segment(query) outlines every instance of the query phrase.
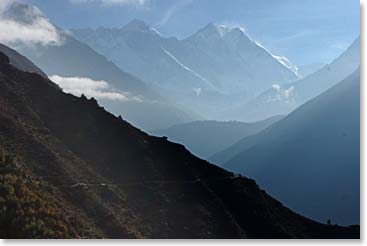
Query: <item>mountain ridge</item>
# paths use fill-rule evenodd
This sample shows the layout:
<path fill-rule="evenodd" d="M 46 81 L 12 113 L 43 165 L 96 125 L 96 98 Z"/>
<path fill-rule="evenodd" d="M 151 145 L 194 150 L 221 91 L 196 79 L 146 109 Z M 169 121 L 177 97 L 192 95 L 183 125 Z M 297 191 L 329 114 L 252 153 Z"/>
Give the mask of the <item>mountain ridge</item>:
<path fill-rule="evenodd" d="M 167 136 L 169 140 L 183 144 L 194 154 L 202 158 L 207 159 L 216 153 L 229 147 L 244 137 L 255 134 L 268 127 L 282 118 L 284 116 L 275 116 L 263 121 L 250 123 L 231 121 L 226 122 L 216 121 L 196 121 L 173 126 L 169 128 L 150 132 L 154 135 L 163 136 Z"/>
<path fill-rule="evenodd" d="M 225 112 L 221 112 L 221 114 L 227 115 L 227 118 L 245 121 L 251 119 L 256 120 L 260 120 L 271 116 L 280 114 L 285 115 L 291 112 L 301 105 L 319 95 L 351 74 L 360 66 L 360 36 L 340 55 L 329 64 L 323 66 L 318 70 L 295 82 L 283 84 L 284 85 L 276 84 L 272 85 L 269 89 L 264 91 L 252 100 Z"/>
<path fill-rule="evenodd" d="M 221 164 L 230 170 L 246 174 L 256 179 L 262 187 L 297 211 L 319 221 L 325 221 L 330 218 L 338 224 L 359 223 L 359 174 L 360 160 L 359 145 L 360 123 L 359 108 L 360 78 L 359 69 L 348 77 L 317 97 L 306 103 L 284 118 L 258 134 L 245 138 L 226 150 L 213 156 L 210 160 Z M 312 183 L 307 182 L 312 178 Z"/>
<path fill-rule="evenodd" d="M 74 36 L 81 41 L 86 43 L 110 59 L 120 67 L 142 79 L 164 94 L 179 102 L 181 106 L 198 114 L 210 119 L 220 109 L 228 107 L 239 101 L 248 100 L 255 95 L 273 83 L 284 83 L 298 79 L 297 75 L 282 62 L 261 46 L 249 39 L 245 32 L 239 28 L 230 28 L 211 23 L 184 39 L 178 39 L 174 37 L 163 37 L 147 24 L 141 21 L 134 20 L 120 28 L 78 29 L 71 30 Z M 268 73 L 259 72 L 259 68 L 267 69 Z M 136 25 L 140 28 L 128 28 Z"/>
<path fill-rule="evenodd" d="M 36 178 L 45 181 L 51 189 L 56 189 L 57 193 L 50 192 L 52 200 L 58 197 L 67 203 L 72 212 L 76 211 L 82 215 L 75 218 L 81 226 L 72 228 L 68 221 L 60 227 L 53 228 L 55 235 L 44 234 L 44 228 L 34 230 L 30 228 L 33 237 L 47 237 L 51 238 L 68 237 L 82 237 L 84 232 L 89 232 L 84 237 L 95 238 L 289 238 L 342 238 L 359 237 L 359 227 L 344 227 L 325 225 L 312 221 L 294 213 L 259 189 L 254 181 L 233 174 L 191 155 L 182 145 L 171 143 L 163 138 L 152 137 L 137 129 L 125 121 L 107 112 L 99 106 L 96 100 L 73 96 L 55 88 L 52 82 L 37 74 L 22 72 L 9 64 L 9 58 L 0 52 L 0 146 L 26 164 L 25 168 L 29 170 L 28 178 Z M 27 238 L 30 234 L 19 234 L 17 238 Z M 38 192 L 47 192 L 43 186 L 39 186 Z M 75 234 L 65 235 L 67 230 L 74 230 Z M 35 208 L 35 216 L 39 215 L 39 208 Z M 12 237 L 7 234 L 2 234 L 5 238 Z M 30 190 L 35 191 L 34 186 L 29 186 Z M 48 224 L 50 218 L 44 217 Z M 10 161 L 5 163 L 15 166 Z M 25 177 L 20 176 L 21 183 Z M 21 205 L 20 200 L 14 202 Z M 1 216 L 0 223 L 4 223 Z"/>

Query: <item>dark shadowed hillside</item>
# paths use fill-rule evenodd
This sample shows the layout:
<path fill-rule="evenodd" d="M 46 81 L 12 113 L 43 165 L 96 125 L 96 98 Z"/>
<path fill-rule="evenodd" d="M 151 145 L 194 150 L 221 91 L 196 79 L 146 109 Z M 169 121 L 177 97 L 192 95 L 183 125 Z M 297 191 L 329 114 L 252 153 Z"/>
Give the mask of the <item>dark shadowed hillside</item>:
<path fill-rule="evenodd" d="M 33 176 L 27 165 L 20 160 L 14 155 L 7 152 L 0 145 L 0 208 L 0 238 L 66 238 L 95 237 L 99 236 L 97 230 L 88 222 L 86 217 L 79 213 L 78 209 L 58 196 L 61 194 L 51 185 L 42 179 Z"/>
<path fill-rule="evenodd" d="M 222 164 L 230 170 L 245 174 L 256 179 L 262 187 L 295 210 L 309 217 L 322 221 L 329 219 L 335 223 L 344 224 L 359 223 L 360 217 L 360 121 L 360 79 L 359 69 L 346 79 L 316 98 L 305 104 L 286 117 L 260 133 L 246 138 L 212 158 Z"/>
<path fill-rule="evenodd" d="M 141 238 L 334 238 L 359 237 L 359 227 L 344 227 L 323 225 L 296 214 L 260 190 L 253 180 L 237 176 L 191 155 L 183 146 L 169 142 L 162 138 L 152 137 L 140 131 L 121 119 L 107 112 L 93 99 L 80 98 L 64 93 L 53 86 L 52 82 L 36 74 L 22 72 L 9 64 L 8 58 L 0 52 L 0 145 L 2 153 L 8 153 L 16 158 L 13 162 L 10 157 L 1 162 L 1 179 L 6 180 L 0 203 L 3 209 L 22 215 L 8 218 L 2 212 L 0 219 L 1 236 L 7 238 L 72 237 Z M 20 233 L 15 235 L 4 229 L 10 225 Z M 17 189 L 23 185 L 22 191 Z"/>
<path fill-rule="evenodd" d="M 37 73 L 41 75 L 42 76 L 47 77 L 47 75 L 39 68 L 35 65 L 29 60 L 14 50 L 2 44 L 0 44 L 0 52 L 1 52 L 8 56 L 10 60 L 10 64 L 14 66 L 23 71 Z"/>
<path fill-rule="evenodd" d="M 158 136 L 167 136 L 169 140 L 185 145 L 193 154 L 205 159 L 210 157 L 216 153 L 229 147 L 243 138 L 257 133 L 263 130 L 282 118 L 282 116 L 275 116 L 265 120 L 252 123 L 248 123 L 232 121 L 225 122 L 215 121 L 197 121 L 173 126 L 169 128 L 155 131 L 151 133 Z"/>

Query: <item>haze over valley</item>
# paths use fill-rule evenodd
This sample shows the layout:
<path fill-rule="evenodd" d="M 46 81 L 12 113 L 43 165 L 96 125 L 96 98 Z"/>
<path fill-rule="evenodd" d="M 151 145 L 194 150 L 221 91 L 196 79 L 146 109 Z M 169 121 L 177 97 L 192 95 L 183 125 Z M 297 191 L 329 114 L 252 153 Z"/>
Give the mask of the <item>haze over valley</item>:
<path fill-rule="evenodd" d="M 0 238 L 215 239 L 320 239 L 360 238 L 360 62 L 359 5 L 346 0 L 311 2 L 268 1 L 264 0 L 200 1 L 131 0 L 127 1 L 89 0 L 42 1 L 38 0 L 2 0 L 0 7 Z"/>

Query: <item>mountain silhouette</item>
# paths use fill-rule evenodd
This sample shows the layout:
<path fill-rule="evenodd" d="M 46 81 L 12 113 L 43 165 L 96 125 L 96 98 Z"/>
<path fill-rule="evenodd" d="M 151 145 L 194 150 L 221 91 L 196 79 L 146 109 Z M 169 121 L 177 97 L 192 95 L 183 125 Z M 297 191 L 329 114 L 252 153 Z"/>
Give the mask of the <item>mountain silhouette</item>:
<path fill-rule="evenodd" d="M 158 136 L 166 136 L 170 140 L 185 145 L 191 152 L 199 157 L 206 159 L 218 152 L 224 150 L 243 138 L 255 134 L 268 127 L 282 118 L 282 116 L 275 116 L 263 121 L 250 123 L 231 121 L 226 122 L 214 121 L 196 121 L 173 126 L 169 128 L 153 131 L 151 133 Z"/>
<path fill-rule="evenodd" d="M 357 69 L 360 65 L 360 37 L 358 37 L 343 53 L 329 64 L 323 66 L 323 67 L 300 80 L 290 83 L 282 84 L 275 84 L 264 91 L 254 99 L 239 106 L 234 107 L 225 112 L 221 112 L 226 118 L 243 121 L 252 120 L 260 120 L 265 119 L 274 115 L 287 115 L 298 107 L 329 89 L 347 77 Z"/>
<path fill-rule="evenodd" d="M 211 160 L 223 165 L 227 169 L 244 174 L 256 179 L 263 188 L 296 211 L 311 218 L 323 221 L 330 219 L 336 223 L 343 224 L 359 223 L 360 163 L 360 73 L 359 69 L 344 80 L 322 94 L 303 105 L 286 117 L 258 134 L 243 139 L 226 150 L 216 154 Z"/>
<path fill-rule="evenodd" d="M 231 173 L 194 156 L 181 145 L 172 143 L 163 138 L 150 136 L 134 127 L 122 119 L 111 114 L 98 105 L 97 100 L 65 94 L 49 80 L 35 73 L 24 72 L 9 64 L 9 58 L 0 52 L 0 162 L 1 192 L 0 232 L 2 238 L 188 238 L 359 238 L 359 226 L 343 227 L 318 223 L 292 212 L 259 188 L 254 181 Z"/>

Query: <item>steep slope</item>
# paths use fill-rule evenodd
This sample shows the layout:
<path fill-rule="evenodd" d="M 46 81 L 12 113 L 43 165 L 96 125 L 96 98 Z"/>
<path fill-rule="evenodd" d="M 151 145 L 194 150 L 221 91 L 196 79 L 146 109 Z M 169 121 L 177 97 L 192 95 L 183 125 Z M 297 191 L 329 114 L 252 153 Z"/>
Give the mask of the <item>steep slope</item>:
<path fill-rule="evenodd" d="M 86 43 L 108 58 L 120 67 L 149 83 L 153 88 L 177 103 L 182 107 L 188 111 L 192 111 L 206 118 L 210 116 L 209 111 L 213 111 L 218 103 L 213 106 L 207 103 L 210 98 L 216 98 L 222 101 L 224 96 L 196 71 L 188 65 L 184 64 L 167 49 L 166 46 L 175 47 L 180 47 L 180 42 L 174 38 L 167 39 L 160 36 L 160 34 L 143 22 L 138 20 L 133 20 L 125 26 L 120 29 L 114 29 L 100 28 L 95 30 L 89 29 L 77 30 L 73 30 L 73 35 L 78 39 Z"/>
<path fill-rule="evenodd" d="M 180 109 L 149 87 L 141 80 L 125 72 L 89 47 L 75 39 L 67 32 L 54 26 L 36 7 L 15 1 L 5 12 L 4 17 L 22 24 L 23 25 L 30 25 L 40 19 L 55 29 L 58 37 L 58 42 L 46 44 L 38 43 L 31 45 L 24 43 L 19 43 L 12 45 L 16 50 L 26 56 L 46 73 L 50 76 L 55 75 L 61 76 L 65 80 L 76 78 L 87 79 L 91 79 L 95 81 L 104 81 L 111 87 L 112 93 L 116 93 L 129 96 L 119 100 L 109 97 L 99 97 L 101 104 L 117 115 L 121 114 L 131 122 L 144 129 L 155 129 L 170 126 L 174 124 L 183 123 L 193 119 L 189 114 Z M 83 91 L 87 96 L 89 88 L 85 87 Z M 153 118 L 149 113 L 155 114 Z M 139 98 L 139 100 L 134 100 L 134 98 Z"/>
<path fill-rule="evenodd" d="M 169 140 L 183 144 L 196 156 L 206 159 L 218 152 L 224 150 L 243 138 L 257 133 L 263 130 L 282 118 L 281 116 L 276 116 L 269 119 L 259 122 L 252 123 L 234 122 L 203 121 L 197 121 L 173 126 L 169 128 L 155 131 L 152 132 L 153 135 L 162 136 L 167 136 Z"/>
<path fill-rule="evenodd" d="M 81 41 L 86 43 L 110 59 L 120 67 L 125 69 L 129 72 L 158 87 L 180 90 L 186 89 L 190 86 L 190 93 L 194 95 L 194 88 L 199 87 L 204 87 L 206 82 L 201 79 L 198 75 L 182 64 L 168 52 L 165 48 L 167 42 L 171 42 L 178 43 L 177 39 L 166 39 L 162 37 L 152 28 L 142 21 L 138 20 L 133 20 L 125 26 L 120 29 L 99 28 L 95 30 L 89 29 L 73 30 L 73 35 Z"/>
<path fill-rule="evenodd" d="M 322 69 L 300 81 L 294 83 L 295 89 L 296 87 L 298 97 L 299 97 L 301 102 L 304 102 L 320 94 L 330 88 L 336 84 L 340 81 L 344 79 L 356 70 L 360 65 L 360 36 L 348 47 L 348 49 L 344 52 L 336 59 L 330 64 L 322 68 Z"/>
<path fill-rule="evenodd" d="M 1 209 L 0 214 L 0 238 L 68 238 L 91 237 L 98 237 L 98 233 L 88 230 L 86 218 L 76 212 L 79 212 L 69 204 L 56 195 L 60 193 L 52 186 L 43 180 L 34 177 L 25 164 L 18 160 L 16 156 L 8 153 L 0 146 L 0 195 L 1 193 L 0 205 Z"/>
<path fill-rule="evenodd" d="M 198 113 L 208 118 L 212 118 L 218 110 L 223 110 L 233 105 L 250 99 L 274 83 L 288 83 L 298 78 L 294 72 L 263 48 L 248 38 L 240 28 L 229 28 L 213 24 L 210 24 L 184 40 L 179 40 L 173 37 L 167 38 L 162 36 L 155 30 L 142 21 L 135 20 L 120 28 L 111 29 L 105 28 L 73 30 L 73 35 L 78 39 L 86 43 L 110 59 L 120 67 L 150 83 L 155 88 L 190 110 Z M 218 115 L 217 120 L 226 120 Z"/>
<path fill-rule="evenodd" d="M 240 106 L 238 106 L 223 113 L 228 119 L 245 121 L 250 120 L 261 120 L 276 115 L 286 115 L 307 101 L 317 96 L 342 80 L 355 71 L 360 66 L 360 38 L 358 37 L 349 48 L 331 63 L 322 67 L 322 68 L 300 80 L 293 83 L 281 85 L 279 84 L 274 84 L 256 98 Z"/>
<path fill-rule="evenodd" d="M 47 75 L 39 68 L 26 58 L 18 53 L 12 49 L 2 44 L 0 44 L 0 52 L 1 52 L 8 56 L 10 60 L 10 64 L 14 66 L 23 71 L 35 73 L 37 73 L 42 76 L 46 78 L 47 78 Z"/>
<path fill-rule="evenodd" d="M 89 237 L 126 238 L 267 238 L 336 238 L 359 237 L 359 227 L 342 227 L 319 224 L 294 213 L 259 189 L 254 181 L 233 174 L 199 159 L 189 153 L 183 146 L 171 143 L 162 138 L 152 137 L 138 130 L 123 120 L 112 115 L 99 106 L 94 99 L 79 98 L 65 93 L 55 87 L 52 82 L 36 74 L 22 72 L 9 64 L 9 58 L 0 53 L 0 145 L 3 150 L 15 156 L 24 164 L 18 167 L 29 171 L 29 180 L 39 179 L 48 184 L 40 188 L 39 192 L 44 192 L 45 186 L 50 189 L 50 204 L 57 199 L 62 201 L 69 212 L 74 214 L 81 227 L 73 227 L 77 236 L 83 236 L 83 232 L 90 232 Z M 48 234 L 37 235 L 37 231 L 31 230 L 32 235 L 26 234 L 14 235 L 18 237 L 55 237 Z M 67 221 L 63 224 L 67 229 L 71 229 L 72 224 Z M 29 189 L 33 192 L 38 192 L 31 182 Z M 16 199 L 13 203 L 17 207 L 23 204 Z M 0 220 L 0 228 L 4 228 L 5 220 Z M 65 215 L 63 220 L 75 218 Z M 24 182 L 25 177 L 21 175 L 20 182 Z M 36 220 L 39 214 L 32 215 Z M 46 223 L 51 223 L 45 216 Z"/>
<path fill-rule="evenodd" d="M 360 116 L 359 109 L 360 79 L 358 70 L 346 79 L 316 98 L 305 104 L 285 118 L 258 134 L 244 139 L 228 149 L 218 154 L 210 160 L 218 161 L 230 170 L 248 175 L 256 179 L 261 186 L 290 207 L 303 214 L 319 221 L 330 219 L 334 222 L 344 224 L 359 223 L 359 204 L 360 132 Z"/>
<path fill-rule="evenodd" d="M 303 78 L 307 76 L 316 72 L 328 64 L 322 63 L 310 63 L 312 64 L 307 64 L 299 66 L 298 67 L 298 73 L 301 78 Z"/>
<path fill-rule="evenodd" d="M 175 55 L 181 58 L 181 60 L 195 68 L 205 77 L 221 90 L 227 93 L 236 93 L 241 92 L 243 99 L 253 97 L 273 83 L 279 83 L 281 84 L 297 80 L 298 76 L 282 62 L 261 46 L 249 38 L 241 28 L 230 28 L 224 25 L 217 25 L 211 23 L 183 41 L 184 48 L 176 51 Z"/>

